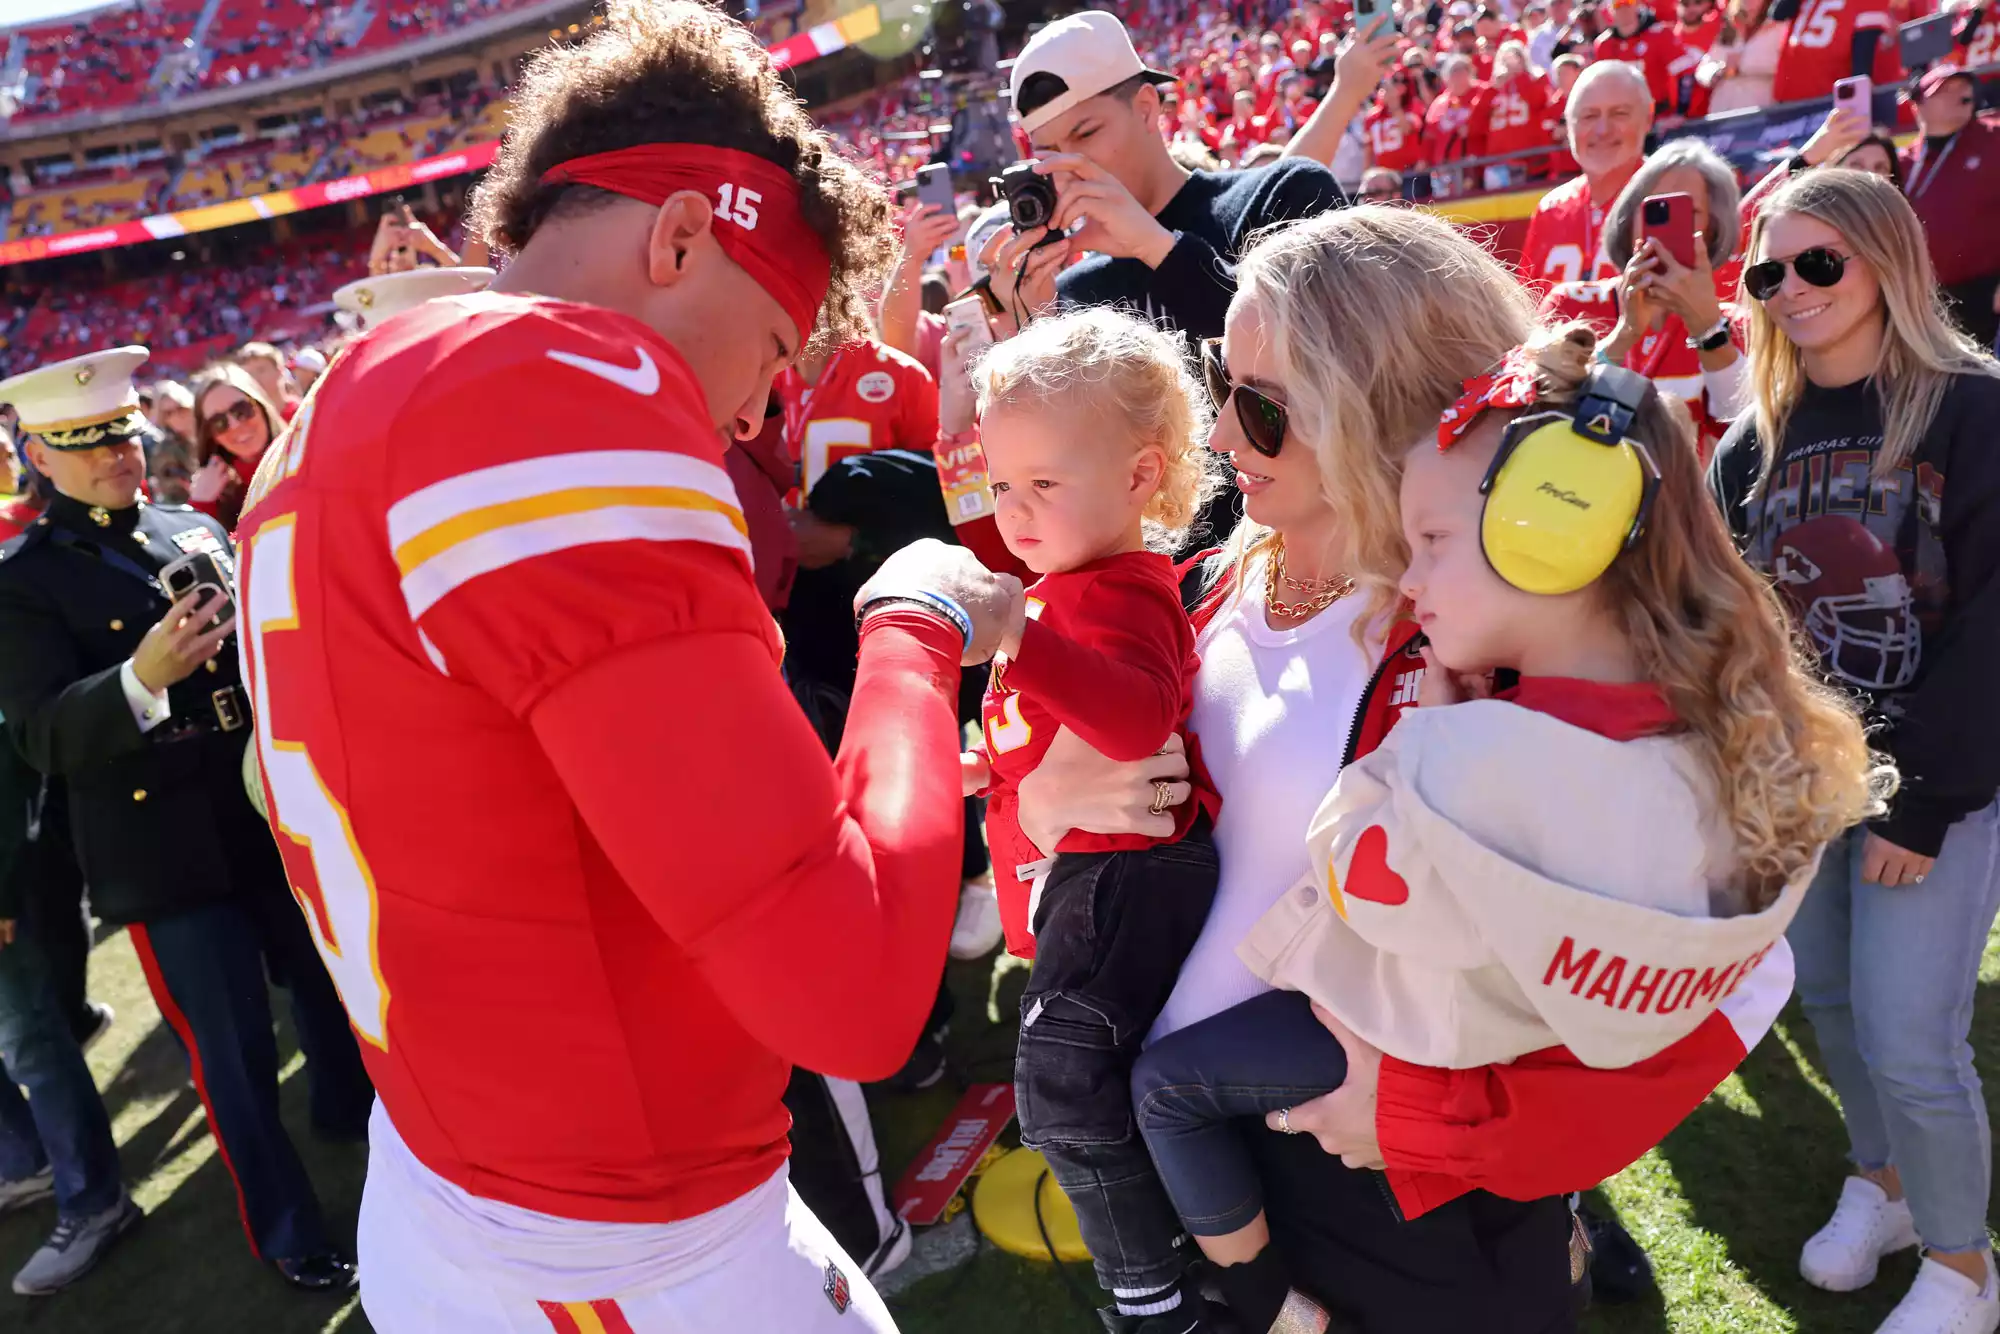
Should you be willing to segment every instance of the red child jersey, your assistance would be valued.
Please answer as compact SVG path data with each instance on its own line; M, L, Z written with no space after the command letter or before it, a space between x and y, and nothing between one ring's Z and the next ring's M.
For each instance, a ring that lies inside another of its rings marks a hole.
M1484 153L1498 155L1544 146L1549 142L1546 120L1549 92L1547 82L1531 73L1516 75L1493 87L1487 101L1487 127ZM1533 166L1537 160L1528 159L1522 165Z
M1617 272L1603 252L1602 237L1605 206L1591 199L1587 178L1579 176L1547 191L1530 218L1519 269L1524 280L1539 290L1556 283L1616 278Z
M1680 88L1682 77L1691 74L1700 61L1701 52L1688 49L1670 26L1651 22L1629 37L1622 37L1612 28L1597 36L1593 50L1596 61L1615 60L1633 64L1642 68L1659 115L1676 114L1680 109Z
M859 1079L883 1077L903 1060L933 993L950 931L962 837L954 738L959 636L933 617L930 638L879 613L866 626L853 708L900 735L879 757L859 753L852 716L838 774L783 686L778 635L752 579L744 523L700 386L677 352L644 324L599 308L500 293L427 302L345 347L264 461L240 530L241 652L255 702L255 746L287 875L352 1021L384 1110L424 1166L469 1193L567 1219L662 1223L710 1211L773 1176L787 1154L789 1062Z
M1368 111L1364 119L1364 127L1370 147L1372 165L1403 171L1412 170L1423 161L1422 123L1420 118L1401 108L1378 103Z
M1199 657L1171 560L1153 552L1116 555L1067 572L1045 576L1028 591L1028 621L1017 657L997 658L982 706L982 737L992 768L986 829L1009 952L1032 958L1033 942L1028 914L1030 887L1014 870L1042 858L1018 826L1017 784L1043 759L1058 727L1065 727L1114 760L1139 760L1155 753L1176 733L1187 742L1197 795L1179 809L1174 839L1185 837L1201 809L1215 815L1220 800L1197 764L1187 722ZM1161 841L1135 835L1100 835L1071 830L1058 845L1058 853L1143 849Z
M938 436L939 394L935 380L919 361L894 349L873 341L845 346L833 353L814 384L808 385L794 367L784 370L772 387L784 415L786 452L799 469L802 494L807 495L829 468L845 457L890 449L932 454Z
M1777 62L1772 89L1773 101L1781 103L1829 96L1835 82L1852 74L1852 44L1856 33L1868 28L1880 32L1870 78L1879 89L1901 81L1902 75L1897 30L1889 5L1881 0L1804 0L1791 23Z

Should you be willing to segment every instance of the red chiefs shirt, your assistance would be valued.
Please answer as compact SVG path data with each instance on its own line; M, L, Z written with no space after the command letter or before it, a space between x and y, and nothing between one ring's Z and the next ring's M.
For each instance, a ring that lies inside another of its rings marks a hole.
M1880 32L1871 77L1877 88L1900 82L1902 74L1896 26L1888 4L1880 0L1804 0L1791 23L1777 63L1772 92L1774 102L1788 102L1828 96L1835 82L1852 74L1852 44L1856 32L1869 28Z
M1435 164L1467 157L1480 156L1486 127L1478 115L1487 90L1477 86L1462 97L1447 91L1438 95L1430 105L1425 118L1424 142L1427 159Z
M1067 572L1045 576L1028 591L1028 622L1017 657L997 658L982 708L983 742L993 768L986 827L1009 952L1031 958L1034 944L1028 914L1030 886L1013 871L1042 857L1019 828L1017 784L1039 764L1059 727L1066 727L1112 759L1136 760L1154 754L1176 733L1188 741L1187 722L1199 658L1171 559L1158 553L1138 552L1114 556ZM1063 853L1143 849L1161 841L1135 835L1100 835L1071 830L1056 848ZM1197 796L1179 809L1174 839L1184 838L1201 809L1215 815L1220 802L1197 763L1189 740Z
M1520 274L1533 285L1616 278L1616 271L1602 251L1603 215L1607 204L1591 200L1587 178L1580 176L1548 190L1531 216L1520 262Z
M845 346L832 354L815 383L808 385L796 368L787 367L772 385L784 417L784 450L798 468L802 494L807 496L830 467L844 458L890 448L931 454L938 436L939 396L935 380L919 361L894 349L873 341Z
M572 1220L663 1223L707 1212L771 1178L786 1157L789 1120L781 1101L793 1060L854 1079L881 1078L907 1057L946 950L962 842L955 736L958 636L938 620L890 610L869 621L853 703L872 741L858 741L852 716L838 774L782 684L778 635L752 579L745 526L701 388L679 354L644 324L598 307L485 292L427 303L358 337L321 377L254 482L239 546L242 657L255 702L255 744L288 877L351 1019L384 1110L422 1165L468 1193Z
M1567 95L1551 86L1544 122L1548 137L1557 147L1544 161L1547 174L1558 179L1566 179L1581 170L1568 149L1565 119Z
M1687 48L1671 27L1650 20L1630 37L1622 37L1613 29L1600 34L1594 44L1594 58L1600 61L1615 59L1642 67L1659 114L1676 114L1680 108L1680 87L1683 76L1690 75L1699 63L1701 53Z
M1546 117L1550 90L1544 80L1530 73L1516 75L1492 88L1486 103L1487 124L1484 154L1499 155L1538 147L1549 143ZM1525 165L1534 166L1536 161L1531 160Z
M1684 47L1704 55L1713 48L1719 39L1720 30L1725 18L1723 7L1717 4L1699 24L1689 27L1677 21L1673 26L1673 32Z
M1984 7L1984 16L1974 31L1969 45L1961 47L1955 44L1937 63L1973 69L2000 62L2000 5L1989 3Z
M1420 118L1401 108L1386 106L1379 103L1366 112L1364 126L1370 148L1372 165L1404 171L1417 167L1423 160L1423 125Z
M25 497L14 496L0 499L0 543L22 534L41 515L41 510Z

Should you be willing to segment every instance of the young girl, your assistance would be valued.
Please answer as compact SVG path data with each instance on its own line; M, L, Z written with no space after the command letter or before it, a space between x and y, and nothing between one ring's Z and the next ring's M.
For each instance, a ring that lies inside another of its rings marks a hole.
M990 786L987 828L1007 943L1015 954L1034 957L1015 1064L1023 1142L1041 1151L1075 1208L1101 1282L1119 1304L1106 1318L1112 1330L1165 1334L1204 1329L1199 1312L1182 1310L1183 1234L1134 1129L1128 1091L1132 1062L1206 918L1219 875L1211 828L1219 802L1199 770L1169 840L1069 833L1046 860L1018 827L1016 786L1065 726L1110 756L1140 759L1183 737L1198 660L1172 562L1165 554L1215 488L1204 443L1208 424L1176 339L1124 314L1096 308L1041 321L992 349L974 369L983 446L1001 534L1009 549L1039 575L997 654L982 713L983 746L964 757L967 793ZM1164 813L1181 794L1163 782L1153 808Z
M1795 912L1824 842L1877 808L1888 776L1873 764L1856 718L1802 671L1773 596L1738 558L1704 493L1687 426L1648 382L1607 366L1585 377L1595 339L1580 324L1542 338L1481 378L1406 460L1400 504L1412 556L1400 582L1412 616L1430 638L1419 703L1373 752L1347 767L1309 826L1312 872L1257 924L1237 951L1252 971L1280 988L1157 1042L1139 1062L1132 1082L1140 1125L1176 1206L1208 1256L1246 1329L1324 1329L1325 1315L1289 1284L1268 1240L1255 1173L1230 1118L1271 1112L1286 1131L1290 1108L1342 1081L1344 1051L1309 1008L1316 1003L1375 1047L1402 1060L1451 1070L1482 1066L1562 1044L1596 1068L1631 1066L1691 1033L1776 942ZM1622 509L1597 562L1580 564L1540 502L1568 514L1580 499ZM1629 494L1591 481L1612 448L1582 435L1603 417L1633 452ZM1489 700L1483 679L1504 669L1520 681Z
M1911 204L1885 178L1828 166L1796 176L1773 194L1752 227L1745 278L1755 410L1741 417L1719 447L1709 480L1751 565L1773 578L1828 677L1861 696L1905 782L1889 812L1833 842L1789 937L1797 959L1799 994L1846 1121L1853 1164L1828 1223L1804 1244L1799 1269L1815 1287L1848 1292L1874 1280L1880 1257L1922 1243L1927 1251L1916 1278L1883 1330L1988 1334L2000 1326L2000 1278L1994 1277L1987 1228L1993 1140L1968 1037L1983 948L2000 902L2000 717L1991 700L2000 635L2000 457L2000 365L1950 322L1941 306L1924 230Z

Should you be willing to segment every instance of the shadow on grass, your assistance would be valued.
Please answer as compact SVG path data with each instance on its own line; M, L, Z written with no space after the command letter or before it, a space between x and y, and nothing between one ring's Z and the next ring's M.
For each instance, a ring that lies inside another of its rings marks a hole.
M1907 1288L1919 1263L1915 1250L1886 1259L1875 1282L1861 1292L1835 1295L1809 1286L1797 1272L1799 1249L1829 1216L1848 1168L1846 1132L1837 1109L1811 1082L1777 1035L1788 1034L1815 1070L1824 1069L1812 1031L1795 999L1783 1012L1776 1031L1738 1069L1743 1091L1758 1110L1749 1116L1714 1098L1705 1103L1660 1146L1688 1203L1690 1223L1723 1239L1732 1264L1811 1334L1866 1334L1877 1326ZM2000 1065L2000 985L1982 985L1972 1038L1977 1060L1987 1068L1989 1108L1994 1101Z

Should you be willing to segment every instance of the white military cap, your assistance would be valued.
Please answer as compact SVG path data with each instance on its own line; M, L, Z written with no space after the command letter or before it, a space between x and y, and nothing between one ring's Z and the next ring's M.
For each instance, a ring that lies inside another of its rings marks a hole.
M15 407L21 434L37 436L48 447L58 450L85 450L139 435L145 424L133 375L151 356L148 348L137 344L93 352L39 367L0 382L0 402Z
M399 273L368 277L345 285L333 294L335 306L353 315L365 331L406 310L436 298L470 294L484 289L496 274L491 267L423 267Z

